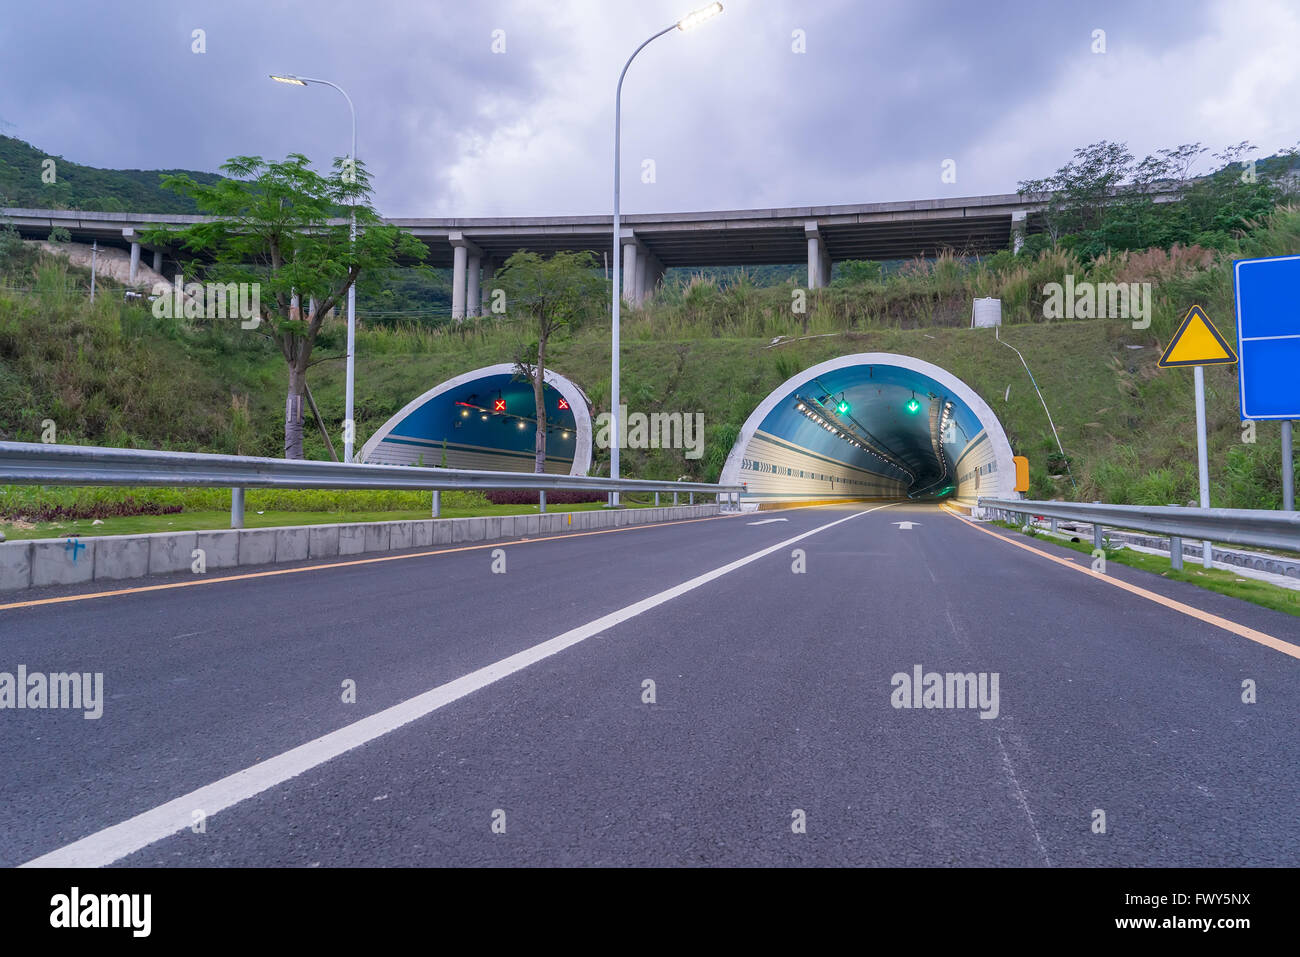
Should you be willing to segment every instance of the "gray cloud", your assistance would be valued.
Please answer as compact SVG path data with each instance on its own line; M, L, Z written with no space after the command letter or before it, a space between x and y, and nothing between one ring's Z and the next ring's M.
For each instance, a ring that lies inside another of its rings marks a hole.
M1281 2L1258 0L1254 25L1230 26L1223 0L1094 0L1085 5L1002 0L997 3L730 0L723 17L689 34L670 33L640 55L629 74L624 97L625 209L644 211L859 202L1005 191L1064 162L1073 147L1101 138L1127 139L1137 152L1182 141L1254 138L1269 149L1296 139L1264 110L1243 110L1265 81L1252 73L1259 43L1297 28ZM624 60L641 40L682 13L691 2L450 2L100 3L55 0L8 9L0 53L11 81L0 92L4 131L73 160L97 166L215 169L228 155L305 153L321 164L348 149L347 107L333 90L284 87L266 79L275 70L327 77L347 88L358 107L360 154L375 176L379 208L392 215L485 215L594 212L609 209L614 83ZM1197 48L1214 50L1219 87L1153 82L1153 66ZM958 183L940 183L940 163L949 157L958 163ZM1283 82L1268 78L1282 95L1296 90L1295 70L1287 65ZM1107 54L1089 50L1093 29L1106 30ZM207 53L191 53L193 29L206 30ZM494 29L505 30L507 53L491 52ZM644 159L655 161L655 183L640 182ZM795 29L806 34L806 54L790 50Z

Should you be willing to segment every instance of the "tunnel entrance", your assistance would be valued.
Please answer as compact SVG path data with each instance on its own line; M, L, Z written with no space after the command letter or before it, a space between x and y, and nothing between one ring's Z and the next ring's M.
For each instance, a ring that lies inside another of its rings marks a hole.
M746 484L746 500L759 503L846 499L949 498L972 505L979 495L1014 497L1015 473L1010 444L995 414L973 389L939 366L901 354L863 353L827 360L792 377L765 398L746 421L721 473L721 484Z
M537 410L532 383L517 377L514 363L503 363L471 371L438 385L411 401L372 435L361 450L360 461L368 463L435 466L464 469L533 472L535 461ZM547 412L546 473L587 475L592 459L592 431L589 399L574 382L547 368L543 396Z

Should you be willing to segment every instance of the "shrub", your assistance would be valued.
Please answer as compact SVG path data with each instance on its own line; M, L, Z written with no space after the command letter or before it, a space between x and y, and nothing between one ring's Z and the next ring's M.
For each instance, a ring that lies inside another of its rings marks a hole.
M539 503L538 492L523 490L492 490L483 493L489 503L499 505L534 505ZM547 505L595 503L605 501L606 497L605 493L574 491L563 491L556 490L547 492Z

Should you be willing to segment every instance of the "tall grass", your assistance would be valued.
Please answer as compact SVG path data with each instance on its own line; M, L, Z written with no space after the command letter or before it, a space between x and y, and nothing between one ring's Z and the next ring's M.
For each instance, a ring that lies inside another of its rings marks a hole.
M1232 339L1231 257L1300 252L1300 210L1282 207L1226 254L1193 247L1104 255L1085 265L1067 251L912 261L889 270L853 269L824 289L807 291L793 282L763 288L743 274L723 283L699 274L661 287L649 302L623 312L623 396L633 407L705 412L707 443L703 459L685 459L681 450L626 450L623 471L658 478L715 478L742 422L768 392L810 364L851 351L898 351L936 362L977 388L1002 419L1016 449L1030 456L1034 495L1073 495L1045 418L1016 357L986 334L966 332L974 297L1001 298L1005 337L1024 350L1052 407L1083 498L1163 504L1196 497L1188 375L1155 369L1155 358L1190 304L1199 303ZM168 448L273 456L280 455L286 367L273 342L229 324L157 319L143 306L125 304L110 282L92 307L84 298L84 274L43 253L31 271L8 279L26 291L0 288L0 438L38 441L46 418L57 422L59 442ZM511 316L490 315L466 320L367 326L363 315L358 333L357 426L359 443L414 396L467 369L514 359L530 330ZM1275 507L1280 499L1277 428L1261 423L1255 445L1241 442L1232 370L1207 370L1215 504ZM1044 287L1068 275L1078 282L1152 282L1154 290L1152 325L1143 331L1118 322L1057 323L1043 318ZM552 343L552 366L580 383L599 411L608 403L609 317ZM309 379L327 427L336 431L343 417L343 322L325 329ZM182 501L186 508L229 505L226 492L141 490L131 493L156 502ZM306 424L308 457L327 457L314 422ZM74 492L45 490L59 502ZM30 493L7 489L12 502Z

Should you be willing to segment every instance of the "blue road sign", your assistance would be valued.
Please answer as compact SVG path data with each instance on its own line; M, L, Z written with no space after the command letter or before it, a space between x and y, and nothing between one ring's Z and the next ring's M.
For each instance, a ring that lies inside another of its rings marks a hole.
M1242 419L1300 419L1300 256L1289 256L1239 260L1234 263L1234 285L1239 353L1240 414Z

